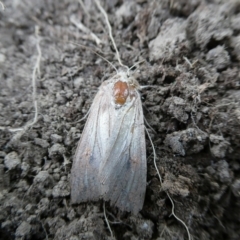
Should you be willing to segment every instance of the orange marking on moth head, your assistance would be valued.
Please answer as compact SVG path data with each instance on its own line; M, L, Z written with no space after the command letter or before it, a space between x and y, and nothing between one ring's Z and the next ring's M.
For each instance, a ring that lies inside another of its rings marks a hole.
M122 105L125 104L127 98L129 94L129 90L128 86L126 82L118 81L114 84L113 93L114 99L116 104Z

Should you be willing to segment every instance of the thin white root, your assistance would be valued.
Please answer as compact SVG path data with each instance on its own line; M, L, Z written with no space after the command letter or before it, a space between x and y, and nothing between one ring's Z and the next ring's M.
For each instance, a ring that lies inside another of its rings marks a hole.
M168 229L166 225L165 225L163 229L160 234L160 240L162 238L165 232L172 238L170 239L174 239L174 233Z
M0 1L0 5L3 11L4 9L5 11L5 7L4 4Z
M111 235L111 238L115 238L113 236L113 232L112 231L108 220L106 214L105 205L105 201L103 204L104 216L105 220Z
M37 26L35 26L35 33L37 40L37 47L38 55L32 74L32 90L33 88L32 94L33 102L35 110L34 118L33 120L28 122L24 127L20 128L12 128L0 127L0 130L7 130L11 132L18 132L12 139L12 140L16 140L20 138L27 130L37 122L38 114L38 106L36 88L36 77L37 73L40 77L40 63L42 54L41 49L39 43L40 43L39 32L39 27Z
M12 128L4 127L0 127L0 130L12 132L16 132L21 131L24 129L22 128Z
M82 0L78 0L78 1L82 8L84 12L89 19L91 19L91 17L87 10L86 9L84 4Z
M79 29L83 32L89 35L96 43L98 45L102 44L102 41L89 29L85 26L79 21L76 21L78 20L73 17L75 16L71 16L70 19L71 22Z
M145 129L146 131L149 139L152 146L153 151L153 155L154 159L153 158L154 162L154 165L157 172L158 176L160 180L161 186L162 184L162 179L160 173L156 164L156 153L155 148L150 135L146 127Z
M166 191L167 194L169 199L170 199L172 206L172 214L181 224L182 222L182 224L185 228L187 232L188 236L188 239L191 240L191 236L188 228L184 221L182 220L178 217L176 215L174 211L175 206L173 201L168 192Z
M36 63L33 70L32 77L32 83L33 93L32 95L34 103L35 111L34 119L32 123L29 124L29 127L33 125L37 122L38 112L37 94L36 91L36 72L39 76L41 75L40 68L40 63L42 55L41 49L40 46L39 29L39 28L37 25L35 28L35 33L37 40L37 49L38 55Z
M105 21L106 21L109 32L109 36L111 40L115 50L116 51L117 59L120 65L128 70L129 70L129 68L121 62L120 55L118 50L114 39L112 33L112 28L109 21L108 16L106 12L103 8L98 0L94 0L97 6L104 16L105 17Z
M63 156L64 160L63 165L65 169L65 172L67 172L66 167L70 162L66 156L65 155L64 153Z
M193 68L194 66L198 61L199 60L195 60L192 64L187 57L183 57L184 60L189 64L190 68Z
M144 116L144 121L147 126L155 133L157 132L150 126L150 125L145 117Z
M184 221L182 220L178 217L176 215L174 211L175 206L173 201L168 192L166 190L166 193L171 202L172 206L172 214L175 218L177 220L184 226L187 232L188 236L188 240L191 240L191 236L188 228ZM157 167L156 160L156 153L155 148L149 133L147 129L146 130L147 134L149 139L152 146L154 159L153 158L154 162L154 165L157 172L157 174L159 178L161 185L163 184L161 176L159 171Z
M189 64L190 68L192 68L193 67L190 61L185 57L182 58Z
M44 231L46 239L46 240L50 239L48 237L48 235L43 223L42 222L41 220L40 222L42 227Z

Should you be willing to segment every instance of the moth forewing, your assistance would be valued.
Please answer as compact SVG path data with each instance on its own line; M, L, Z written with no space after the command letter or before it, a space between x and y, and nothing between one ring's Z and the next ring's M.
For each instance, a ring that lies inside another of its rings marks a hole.
M140 97L136 94L137 98L129 106L125 106L123 113L118 115L118 119L115 123L115 130L110 137L111 141L111 147L110 154L104 158L104 164L101 171L101 179L103 186L102 185L104 199L109 200L112 204L125 211L130 211L135 214L139 212L142 208L144 200L146 187L146 156L143 115ZM107 171L110 167L111 171Z
M137 88L138 84L136 80L127 77L126 73L120 71L120 73L102 84L93 102L88 119L76 152L72 169L72 179L71 183L72 187L72 202L77 203L89 200L96 200L101 197L105 200L109 201L123 211L130 211L135 214L139 212L142 208L144 200L146 187L146 154L143 113L141 101Z
M103 88L106 83L104 82L100 87L98 92L93 101L88 118L86 123L74 157L71 174L71 199L72 203L79 203L84 202L90 200L98 200L101 195L101 191L99 181L99 170L106 147L106 138L108 138L110 131L110 127L108 123L109 121L109 113L111 110L111 104L107 100L108 98ZM100 123L104 127L100 128Z

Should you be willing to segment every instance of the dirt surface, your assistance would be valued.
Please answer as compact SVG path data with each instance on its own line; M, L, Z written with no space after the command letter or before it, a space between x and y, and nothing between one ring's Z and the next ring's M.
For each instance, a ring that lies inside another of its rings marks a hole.
M150 142L146 139L148 166L147 177L148 183L144 206L141 212L136 216L129 213L123 213L106 203L107 214L115 239L187 239L186 229L171 214L171 203L167 196L166 191L170 193L175 203L175 212L187 225L193 239L240 239L240 72L240 2L214 0L140 1L104 0L103 5L107 12L113 29L113 34L124 64L131 66L138 61L145 60L136 70L134 74L141 85L152 85L153 87L143 89L141 93L145 117L152 129L148 128L157 152L157 162L163 181L161 187L153 162L153 152ZM0 148L0 239L72 239L112 239L104 219L102 201L85 203L75 206L70 205L70 190L69 181L73 156L85 122L78 122L86 114L101 83L115 73L114 69L94 52L99 53L119 68L114 50L109 40L105 20L92 1L83 1L84 9L77 0L65 0L59 1L16 0L3 2L6 10L0 10ZM36 80L36 98L38 105L38 121L24 131L12 132L17 128L22 128L33 121L35 111L33 98L32 77L38 54L36 39L40 39L41 56L40 71ZM37 25L39 29L39 37L34 33ZM82 25L90 30L84 32ZM87 47L77 46L73 42Z

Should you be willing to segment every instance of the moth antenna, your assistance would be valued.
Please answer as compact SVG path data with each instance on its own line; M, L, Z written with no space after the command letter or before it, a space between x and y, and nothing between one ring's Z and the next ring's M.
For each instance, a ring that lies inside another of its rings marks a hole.
M79 120L75 122L72 122L72 124L75 124L80 122L84 120L88 117L89 113L90 113L91 107L90 107L86 114L85 113L84 117Z
M139 61L133 65L128 69L129 71L136 66L143 62L145 62L145 60L141 60Z
M113 45L116 52L117 58L118 61L121 66L127 68L128 71L129 69L129 68L121 62L120 55L118 50L116 44L112 35L112 28L109 22L108 16L106 12L103 8L98 0L94 0L97 6L104 16L106 21L109 32L109 36L111 40Z
M184 226L187 232L188 236L188 240L191 240L191 236L188 228L184 221L180 219L180 218L176 216L175 211L174 212L175 205L173 201L168 192L169 191L165 191L168 197L171 202L172 206L172 214L175 218L177 220ZM155 168L157 172L157 174L159 178L161 185L163 184L161 176L159 171L157 167L156 160L156 153L154 145L150 136L149 132L146 127L145 129L146 131L149 139L152 146L154 159L153 160Z
M101 55L98 53L94 51L90 48L80 44L70 41L67 41L70 43L80 47L84 48L89 51L90 51L95 54L97 55L105 61L114 68L114 69L117 73L118 75L118 71L116 67L109 61Z
M4 4L0 1L0 5L2 8L2 10L5 10L5 8Z
M141 90L147 88L157 88L157 86L151 85L147 85L143 86L140 86L140 88Z
M111 238L113 238L113 233L110 226L109 222L106 215L105 205L105 201L103 204L103 207L105 220L111 235Z
M129 77L130 75L130 70L135 67L135 66L140 64L141 63L145 61L146 60L143 60L139 61L129 68L128 67L127 74Z

